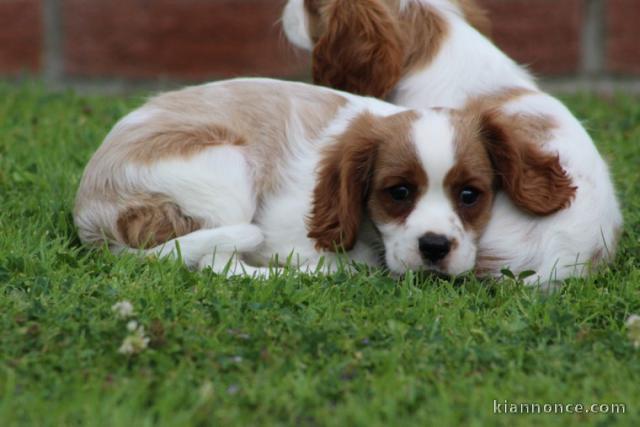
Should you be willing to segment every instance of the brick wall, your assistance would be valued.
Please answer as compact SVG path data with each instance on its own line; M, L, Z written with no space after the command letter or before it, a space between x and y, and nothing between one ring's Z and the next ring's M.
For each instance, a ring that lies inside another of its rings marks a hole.
M308 77L308 58L289 47L277 23L285 0L0 0L0 75L11 76L26 74L43 76L47 81L59 82L124 80L129 81L153 81L159 79L185 81L244 75L262 75L284 77ZM478 0L491 11L495 42L518 61L528 64L535 73L548 77L582 77L640 79L640 37L636 28L640 19L640 0Z
M42 67L43 36L42 7L40 1L28 0L0 0L0 73L7 74L18 73L24 70L37 73Z
M640 17L640 0L607 0L609 8L606 17L606 26L608 30L608 36L606 40L606 60L609 71L616 73L640 75L640 37L639 33Z

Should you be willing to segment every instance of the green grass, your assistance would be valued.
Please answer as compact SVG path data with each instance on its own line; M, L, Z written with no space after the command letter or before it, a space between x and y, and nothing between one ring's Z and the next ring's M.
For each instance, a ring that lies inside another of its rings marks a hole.
M409 276L397 281L378 273L340 274L320 278L291 274L264 282L243 278L224 279L211 273L193 273L169 261L145 261L81 249L69 213L83 166L115 121L142 100L50 93L35 85L15 87L0 83L0 425L68 426L221 425L486 425L581 425L640 425L640 350L634 349L624 323L629 314L640 312L640 102L628 96L603 99L585 95L566 98L569 105L586 123L612 166L627 222L616 264L586 280L569 280L560 292L545 294L509 281L482 284L468 277L455 285L441 279L419 279ZM567 403L626 403L625 415L494 415L493 400L514 402ZM123 299L130 301L150 340L149 347L137 355L124 356L117 351L127 334L126 320L118 319L110 307Z

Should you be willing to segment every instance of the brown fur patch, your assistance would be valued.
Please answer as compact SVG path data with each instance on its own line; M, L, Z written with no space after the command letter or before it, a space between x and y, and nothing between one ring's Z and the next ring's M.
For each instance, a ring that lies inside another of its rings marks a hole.
M474 274L481 277L490 275L490 274L498 272L501 268L505 266L507 262L504 258L497 256L487 254L484 252L480 252L477 256L474 270Z
M200 225L197 220L183 214L178 206L165 197L161 196L150 196L143 203L128 208L121 212L117 220L117 229L123 242L132 248L151 248L175 238L190 233L199 229Z
M492 26L487 11L478 4L476 0L452 0L456 2L462 11L465 19L468 23L481 33L487 37L491 37Z
M534 91L529 89L517 87L510 88L507 88L491 93L486 94L471 98L467 102L464 107L464 110L468 112L477 113L484 111L501 108L502 106L523 96L537 93Z
M418 198L427 191L428 179L426 172L419 161L415 145L410 136L411 126L417 117L416 113L410 112L392 116L389 120L389 125L382 133L382 140L386 142L380 145L373 175L371 196L368 203L368 207L371 218L377 223L404 222L413 209ZM411 191L410 199L403 201L394 201L388 190L392 187L400 185L407 186Z
M456 136L454 142L456 151L455 156L456 162L445 178L444 185L448 190L452 203L456 210L466 229L472 229L478 237L484 229L490 218L495 189L494 181L495 175L490 159L483 142L481 132L481 122L474 117L453 112L453 120ZM460 200L460 192L467 186L475 188L480 194L478 200L471 206L464 205Z
M321 22L317 25L321 28L313 53L313 75L315 83L325 85L357 94L379 97L384 97L395 85L401 77L404 54L402 37L398 23L387 6L381 0L333 0L320 7Z
M512 123L510 129L518 139L524 140L528 140L537 145L541 146L552 137L552 131L556 126L553 120L550 116L525 114L512 114L508 116ZM480 96L469 99L464 107L464 111L478 117L487 112L499 112L503 106L510 102L525 96L535 94L535 91L518 87L501 90L493 93Z
M349 251L355 243L364 212L366 203L372 191L378 192L378 186L388 185L390 179L397 179L394 174L413 174L411 164L406 165L394 160L398 151L393 148L407 143L403 140L409 135L408 129L417 116L415 112L407 112L388 117L376 117L369 113L363 113L356 118L344 133L337 137L337 142L324 152L318 172L311 214L308 220L309 237L316 240L317 249L334 250L341 248ZM372 215L378 214L382 217L397 218L401 213L390 209L379 196L373 196Z
M210 124L195 125L187 123L173 123L159 122L145 139L136 141L129 147L132 155L130 159L135 162L149 164L163 159L179 157L187 158L197 154L203 150L213 146L226 144L233 145L245 145L246 141L240 136L236 135L229 129L218 125Z
M403 75L425 67L429 64L440 50L448 31L446 21L436 11L429 7L418 3L410 3L405 10L400 13L400 25L403 37L403 45L405 48L405 57L403 67Z
M341 96L332 93L328 93L322 96L320 101L312 100L307 105L301 105L298 112L307 136L310 140L318 137L329 121L329 118L333 118L337 114L339 110L347 104L347 99Z
M327 0L304 0L304 7L306 15L309 34L309 36L314 42L318 40L321 35L321 22L322 18L321 13L321 8L324 2L325 4Z

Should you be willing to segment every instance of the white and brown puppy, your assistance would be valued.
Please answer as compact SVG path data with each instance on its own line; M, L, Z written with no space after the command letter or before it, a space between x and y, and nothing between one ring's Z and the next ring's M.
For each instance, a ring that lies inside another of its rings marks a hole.
M523 182L510 182L510 178L501 178L503 192L498 192L489 224L479 243L478 272L497 275L504 266L514 271L534 270L539 274L530 278L530 282L560 279L588 274L591 266L613 258L622 224L622 218L607 166L581 124L561 102L539 90L532 77L497 48L482 34L488 27L486 17L472 0L288 0L283 19L285 33L294 44L313 52L313 72L315 82L355 93L385 98L396 104L414 108L441 107L491 112L503 119L504 138L518 140L529 145L523 152L542 152L555 163L553 170L566 172L570 181L568 185L563 174L562 187L542 198L536 193L544 188L537 179L549 166L547 162L530 161L527 156L511 160L524 163ZM512 183L521 188L520 197L538 199L525 209L509 187ZM572 196L567 203L567 188L572 188Z
M106 240L114 252L135 250L166 257L179 251L186 264L223 271L229 263L233 272L266 273L275 256L283 262L293 253L302 267L312 268L324 257L330 264L336 260L336 251L345 250L351 259L373 265L386 265L395 274L410 270L433 270L452 275L474 269L478 242L490 217L495 189L500 184L519 206L535 215L548 202L554 211L568 204L575 192L556 160L507 135L505 118L497 114L462 113L448 110L415 111L376 100L304 84L264 79L240 79L189 88L157 96L116 124L86 167L76 200L75 220L82 242L100 245ZM529 179L535 180L536 191L528 192Z

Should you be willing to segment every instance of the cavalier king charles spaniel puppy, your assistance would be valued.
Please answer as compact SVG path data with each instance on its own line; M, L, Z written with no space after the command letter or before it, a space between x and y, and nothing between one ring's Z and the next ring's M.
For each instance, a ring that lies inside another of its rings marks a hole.
M189 267L210 267L217 272L268 274L270 266L280 265L294 253L300 267L312 269L319 265L336 266L343 252L352 260L386 268L395 273L426 270L455 275L476 269L477 245L493 215L492 207L497 189L532 220L566 209L576 197L576 188L556 158L530 142L530 136L519 127L524 122L537 134L552 132L552 124L541 128L523 116L515 121L509 112L481 110L477 104L464 110L437 109L413 110L376 100L306 84L264 79L237 79L187 88L157 96L118 122L88 163L77 194L74 218L82 242L89 244L107 244L115 252L133 252L161 256L178 255Z
M588 274L592 267L612 260L622 226L622 217L607 166L582 125L561 102L540 90L528 72L505 55L483 34L488 32L488 19L472 0L289 0L284 11L283 24L287 37L294 44L313 53L313 76L316 83L359 94L385 98L395 104L413 108L449 108L480 111L499 118L503 126L500 140L510 144L525 144L515 156L508 159L493 155L494 166L502 161L503 169L496 168L500 185L487 226L479 240L476 270L479 274L498 275L505 266L514 272L535 271L529 282L547 282ZM505 173L505 164L521 168L522 174Z

